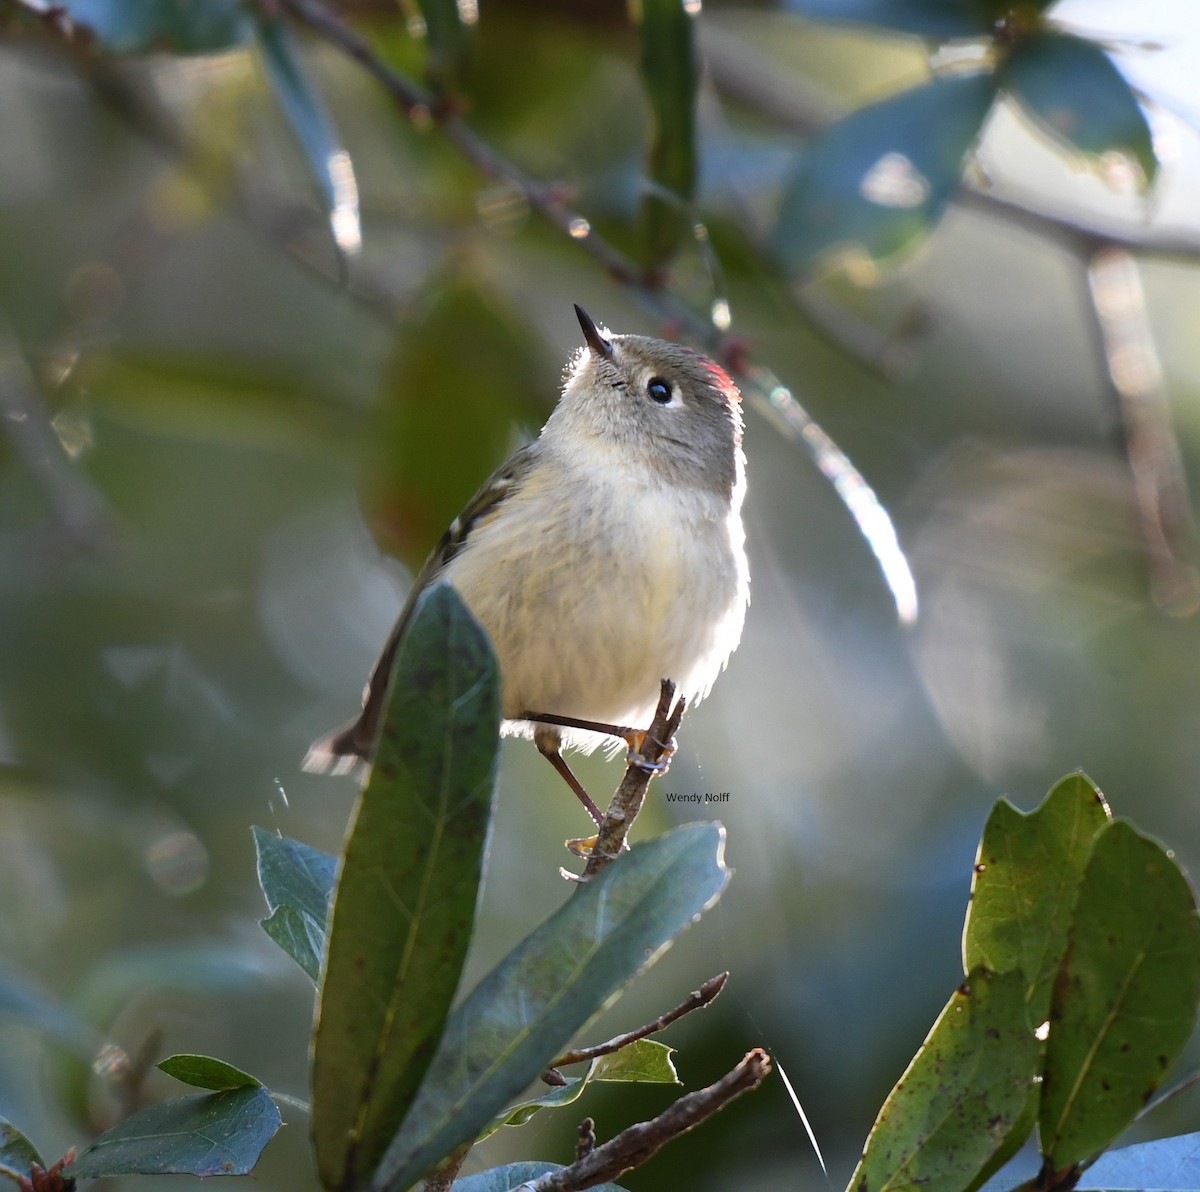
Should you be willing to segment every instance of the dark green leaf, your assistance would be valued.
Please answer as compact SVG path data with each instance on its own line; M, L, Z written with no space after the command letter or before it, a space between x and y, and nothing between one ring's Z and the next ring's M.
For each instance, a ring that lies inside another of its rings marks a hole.
M600 1057L597 1061L591 1079L617 1082L680 1083L672 1060L673 1048L649 1039L641 1039L612 1054Z
M643 217L649 265L659 266L671 256L694 221L688 214L696 179L695 110L698 73L695 50L694 17L681 0L634 0L632 5L640 34L642 78L654 117L654 131L650 151L648 175L652 186L644 204Z
M123 0L62 0L61 4L73 21L90 31L105 49L114 53L139 53L165 49L185 54L220 51L242 43L248 35L249 25L243 0L204 0L203 4L190 0L137 0L136 4Z
M181 1082L197 1087L212 1090L222 1090L261 1085L260 1081L243 1071L221 1060L199 1054L181 1053L166 1057L155 1066Z
M1200 1187L1200 1132L1156 1140L1105 1153L1084 1173L1077 1186L1081 1190L1101 1190L1105 1192L1193 1192Z
M985 0L787 0L787 7L808 16L823 20L872 24L898 31L935 39L976 38L991 37L994 23L993 6Z
M489 1137L502 1127L524 1125L542 1108L555 1108L575 1102L581 1095L590 1079L595 1066L593 1062L583 1077L568 1079L566 1084L549 1088L538 1096L523 1101L502 1111L480 1130L475 1141L479 1142Z
M1002 84L1034 117L1040 125L1078 151L1094 156L1120 152L1137 164L1146 182L1154 180L1158 165L1148 121L1131 87L1101 47L1090 41L1064 33L1043 29L1017 45L1000 74Z
M47 1167L39 1153L30 1141L18 1129L5 1119L0 1118L0 1178L12 1179L16 1176L29 1176L32 1164L36 1163L43 1168Z
M949 1002L903 1076L890 1093L872 1129L849 1188L881 1192L918 1187L924 1192L960 1192L980 1175L998 1150L1007 1143L1025 1108L1036 1071L1039 1045L1026 1023L1023 979L1019 973L994 974L975 969Z
M1021 971L1026 977L1031 1020L1041 1024L1048 1015L1053 982L1066 946L1069 921L1094 836L1111 818L1103 796L1084 774L1072 774L1054 786L1038 810L1024 815L1005 800L997 801L985 827L977 857L963 943L965 971L984 966L995 972Z
M254 827L253 832L258 859L258 875L271 915L262 925L267 934L317 982L325 948L327 923L336 874L337 858L300 842Z
M457 0L417 0L424 26L428 52L426 72L429 85L438 92L453 94L461 88L470 49L469 29L462 17L462 11Z
M544 1175L563 1170L560 1165L542 1162L526 1161L488 1170L454 1181L453 1192L513 1192L523 1184ZM610 1182L595 1186L597 1192L624 1192L619 1186Z
M282 1124L279 1112L268 1092L260 1087L245 1087L202 1095L193 1095L161 1102L139 1111L101 1135L80 1153L75 1163L64 1172L73 1179L130 1174L248 1175L266 1144Z
M832 126L808 148L787 188L773 238L773 249L789 273L802 276L833 249L865 253L874 258L886 257L909 246L935 223L959 185L963 164L993 103L997 86L991 73L942 78L859 110Z
M372 1185L377 1189L407 1187L461 1143L473 1137L489 1118L524 1088L563 1048L579 1029L719 895L729 876L723 860L724 832L718 823L687 824L655 839L637 844L593 881L579 887L569 901L513 950L451 1014L435 1060L408 1115L381 1163Z
M983 1187L1017 1155L1033 1132L1037 1124L1039 1104L1039 1086L1034 1083L1029 1086L1025 1103L1006 1135L975 1178L966 1187L965 1192L974 1192Z
M1140 834L1126 822L1117 819L1097 834L1070 928L1070 940L1053 993L1039 1124L1043 1151L1056 1169L1084 1160L1109 1144L1126 1126L1156 1088L1194 1028L1200 991L1200 924L1193 895L1177 865L1158 843Z
M489 640L452 588L442 583L422 598L396 662L389 706L371 776L358 805L338 887L314 1047L313 1128L320 1170L327 1187L361 1184L377 1164L406 1111L434 1054L459 978L473 926L497 765L500 710L498 670ZM464 1141L499 1107L497 1103L457 1140Z
M259 47L275 97L301 148L320 192L335 244L345 254L357 253L362 246L357 185L350 156L340 143L322 98L307 75L288 27L279 15L268 15L263 6L255 9Z

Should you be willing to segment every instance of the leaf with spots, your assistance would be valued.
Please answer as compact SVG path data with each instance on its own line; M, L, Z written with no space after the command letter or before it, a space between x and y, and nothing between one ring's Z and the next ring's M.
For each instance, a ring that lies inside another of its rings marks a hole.
M452 588L438 584L422 598L397 658L379 746L369 782L361 795L346 848L331 924L313 1058L313 1131L321 1177L327 1187L363 1186L408 1108L435 1051L459 979L474 921L496 773L500 711L498 671L489 640Z
M1055 784L1039 808L1025 815L1003 799L995 804L980 841L963 941L964 971L983 965L995 972L1021 971L1027 980L1026 994L1032 1023L1042 1023L1048 1015L1053 982L1066 946L1070 917L1095 834L1112 818L1100 790L1084 775L1076 772Z
M1194 1028L1200 996L1200 926L1194 896L1178 866L1157 842L1137 832L1129 823L1117 819L1097 834L1071 922L1068 946L1053 990L1039 1124L1043 1150L1055 1170L1086 1159L1107 1146L1127 1125L1157 1087Z
M1001 1148L1011 1148L1015 1126L1023 1119L1037 1067L1039 1044L1026 1024L1024 981L1019 973L994 974L977 968L952 997L909 1066L884 1103L848 1187L855 1192L892 1192L917 1186L924 1192L961 1192L987 1170Z

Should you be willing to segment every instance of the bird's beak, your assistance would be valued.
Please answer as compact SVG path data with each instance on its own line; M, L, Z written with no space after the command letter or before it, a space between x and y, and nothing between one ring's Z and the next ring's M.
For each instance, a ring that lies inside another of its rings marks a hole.
M576 303L574 307L588 348L597 356L610 361L614 359L613 344L603 336L595 323L587 313Z

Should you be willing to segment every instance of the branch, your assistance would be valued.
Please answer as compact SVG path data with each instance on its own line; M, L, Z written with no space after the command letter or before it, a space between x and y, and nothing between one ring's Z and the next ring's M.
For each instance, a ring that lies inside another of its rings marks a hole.
M705 1007L718 997L730 974L726 971L711 978L676 1007L653 1021L635 1030L588 1048L573 1050L563 1054L549 1066L552 1071L561 1067L590 1060L613 1053L641 1039L658 1032L692 1011Z
M569 1166L521 1185L518 1192L574 1192L619 1178L623 1173L643 1164L664 1146L722 1109L738 1096L757 1087L771 1070L770 1058L764 1050L756 1048L748 1053L736 1067L714 1084L681 1097L655 1119L631 1126Z
M664 772L675 747L674 738L687 703L682 698L673 704L676 685L668 679L662 679L659 703L638 755L631 753L625 774L604 816L581 879L586 882L607 867L620 853L625 846L626 837L642 805L649 783L653 777Z
M1151 330L1137 263L1127 249L1110 246L1097 250L1087 263L1089 307L1106 367L1106 374L1117 409L1149 573L1151 598L1159 609L1173 615L1190 616L1200 605L1200 549L1180 450L1171 422L1170 407Z

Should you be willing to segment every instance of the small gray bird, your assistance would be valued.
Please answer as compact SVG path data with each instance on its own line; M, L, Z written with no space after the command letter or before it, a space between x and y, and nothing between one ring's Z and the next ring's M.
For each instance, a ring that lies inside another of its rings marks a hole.
M679 344L637 335L611 335L575 306L586 344L567 364L561 398L536 441L519 450L493 474L451 525L422 568L365 689L363 712L352 724L311 746L304 768L343 774L368 763L376 745L390 670L418 597L434 581L450 582L491 637L502 676L503 733L532 738L599 823L600 813L561 756L564 746L587 751L616 736L629 740L653 718L664 676L692 703L706 695L740 640L750 590L741 511L746 481L739 391L727 373L711 360Z

